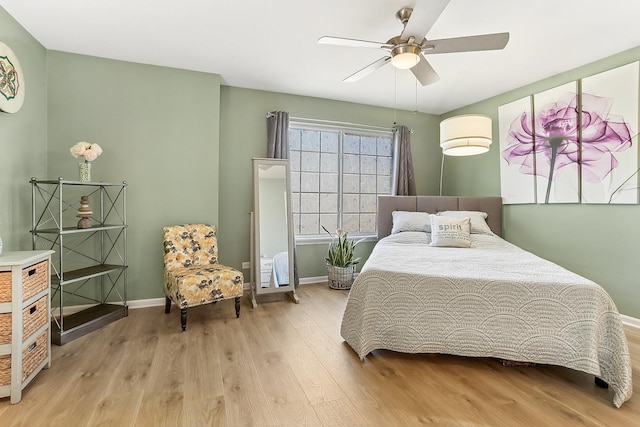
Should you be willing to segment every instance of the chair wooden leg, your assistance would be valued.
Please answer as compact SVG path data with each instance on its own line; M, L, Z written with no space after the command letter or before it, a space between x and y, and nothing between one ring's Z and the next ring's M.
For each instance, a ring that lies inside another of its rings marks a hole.
M240 314L240 297L235 297L235 304L236 318L239 318Z
M186 329L187 315L187 308L182 308L181 311L181 321L182 331L185 331Z
M171 306L171 302L170 298L166 297L165 308L165 313L170 313Z

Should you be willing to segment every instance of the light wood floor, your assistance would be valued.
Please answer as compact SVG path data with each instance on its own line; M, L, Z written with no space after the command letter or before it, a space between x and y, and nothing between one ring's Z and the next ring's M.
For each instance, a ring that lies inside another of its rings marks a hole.
M640 426L640 386L635 387L636 395L618 410L611 404L611 392L595 387L592 376L558 367L505 367L493 359L475 359L438 355L408 355L376 350L363 363L340 337L339 329L347 293L328 289L325 283L299 287L300 305L284 299L264 303L252 311L248 298L243 298L241 317L236 319L232 300L189 310L187 332L180 332L179 309L166 316L162 307L130 310L130 316L61 347L54 346L52 367L42 372L24 391L21 403L11 406L8 398L0 399L0 426L296 426L309 425L338 426L408 426L423 425L462 426ZM635 378L640 378L640 330L627 328Z

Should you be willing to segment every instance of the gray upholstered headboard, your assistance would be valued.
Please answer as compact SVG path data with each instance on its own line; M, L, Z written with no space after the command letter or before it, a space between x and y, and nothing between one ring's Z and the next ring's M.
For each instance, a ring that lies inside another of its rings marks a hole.
M392 212L397 210L400 211L410 211L434 213L449 210L456 210L479 211L485 212L489 215L486 220L492 231L498 236L502 236L502 201L501 197L467 197L445 196L378 196L377 221L377 227L378 239L390 235L392 228Z

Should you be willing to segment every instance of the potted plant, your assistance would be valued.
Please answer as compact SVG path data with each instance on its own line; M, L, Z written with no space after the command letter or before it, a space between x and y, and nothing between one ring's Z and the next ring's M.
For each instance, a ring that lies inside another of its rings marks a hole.
M332 237L332 241L329 246L326 259L329 287L333 289L350 289L352 284L355 271L355 267L359 262L360 258L355 258L355 247L362 239L356 242L348 239L348 233L338 229L336 233L338 239L323 226L323 230Z

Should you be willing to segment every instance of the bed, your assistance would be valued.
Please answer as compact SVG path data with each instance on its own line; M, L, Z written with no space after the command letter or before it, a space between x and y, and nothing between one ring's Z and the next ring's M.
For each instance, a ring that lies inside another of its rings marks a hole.
M490 357L508 361L562 366L591 374L612 387L614 406L619 407L632 395L631 366L627 343L617 308L605 290L593 282L510 244L501 238L502 206L500 197L380 196L378 200L378 242L352 285L342 320L341 335L362 360L373 350L382 349L408 353L435 353L474 357ZM440 213L464 221L463 216L470 215L470 248L434 247L427 244L439 234L416 229L416 223L391 222L401 214L421 218L427 213ZM478 221L479 212L486 213L484 221Z

